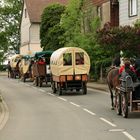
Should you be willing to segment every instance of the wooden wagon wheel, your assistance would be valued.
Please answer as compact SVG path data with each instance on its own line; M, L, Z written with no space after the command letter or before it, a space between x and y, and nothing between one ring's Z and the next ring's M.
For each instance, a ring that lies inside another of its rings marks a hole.
M51 83L51 86L53 93L57 93L56 92L55 82L53 80Z
M121 96L121 104L122 116L125 118L129 117L128 116L128 93L122 93Z
M59 96L62 95L62 89L60 83L58 83L57 86L58 90L58 94Z
M35 76L35 86L38 86L39 81L37 76L36 78Z
M26 75L24 73L23 78L23 82L26 82Z
M44 78L40 77L38 79L39 83L38 81L39 84L39 87L42 87L43 79Z
M82 89L82 94L85 95L87 94L87 86L85 82L83 82Z
M120 115L121 115L122 111L121 110L121 96L117 91L115 98L115 109L117 114Z

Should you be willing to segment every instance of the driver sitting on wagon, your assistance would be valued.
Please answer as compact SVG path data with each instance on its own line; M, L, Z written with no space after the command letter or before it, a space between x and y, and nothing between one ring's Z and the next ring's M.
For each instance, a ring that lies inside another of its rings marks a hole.
M125 72L129 74L132 78L133 82L136 82L137 78L136 74L136 70L134 68L131 64L131 63L128 58L126 58L124 59L124 63L119 69L119 75L122 76L122 73Z
M40 57L37 63L42 65L46 64L45 60L41 57Z

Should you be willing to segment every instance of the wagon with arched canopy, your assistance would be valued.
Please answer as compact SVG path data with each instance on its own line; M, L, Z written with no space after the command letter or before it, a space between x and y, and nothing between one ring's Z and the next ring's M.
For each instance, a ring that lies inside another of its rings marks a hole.
M41 87L44 81L47 85L48 82L50 82L50 56L52 55L53 51L43 51L41 52L36 52L34 58L35 61L32 67L32 75L34 78L35 84L36 86L40 86ZM44 63L39 63L40 60L43 60Z
M19 66L20 60L21 62L22 55L18 54L16 54L12 56L10 60L11 72L11 78L16 78L16 76L19 76L20 78Z
M76 47L64 47L66 48L61 48L55 51L51 56L50 61L50 65L52 77L51 86L52 84L52 89L54 93L58 90L58 94L61 95L63 91L72 90L80 91L81 90L83 94L86 94L87 92L87 86L88 76L90 68L90 59L87 53L83 49Z

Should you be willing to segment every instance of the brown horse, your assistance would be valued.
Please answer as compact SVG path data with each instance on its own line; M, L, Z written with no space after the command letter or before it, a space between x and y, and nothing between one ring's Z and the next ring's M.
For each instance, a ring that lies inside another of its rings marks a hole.
M114 67L110 69L107 75L107 83L110 91L111 97L112 110L113 108L114 110L114 102L113 97L115 96L117 89L116 87L119 86L119 68L115 67Z

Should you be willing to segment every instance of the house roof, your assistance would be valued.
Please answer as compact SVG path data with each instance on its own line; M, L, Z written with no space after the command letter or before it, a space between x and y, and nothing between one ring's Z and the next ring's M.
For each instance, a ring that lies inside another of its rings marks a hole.
M68 0L24 0L25 3L27 8L27 11L29 15L30 21L33 22L39 23L41 20L41 15L44 9L45 8L49 5L55 3L59 3L65 5L67 4Z
M109 0L92 0L94 5L100 5L106 2L111 1Z

